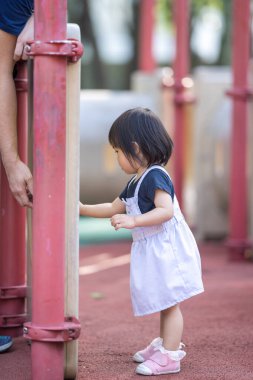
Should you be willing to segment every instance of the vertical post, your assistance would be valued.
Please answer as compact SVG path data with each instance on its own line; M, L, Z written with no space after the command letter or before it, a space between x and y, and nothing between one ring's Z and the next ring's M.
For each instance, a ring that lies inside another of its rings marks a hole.
M26 268L27 291L26 307L27 311L27 321L31 321L32 309L31 301L32 299L31 289L32 287L32 220L33 210L27 210L27 239L26 246L27 244L26 255L26 262L27 270ZM28 166L33 174L33 60L28 60L27 68L28 74L28 139L27 143L28 147Z
M247 88L248 84L248 75L250 47L250 1L246 0L242 2L239 0L233 0L233 23L232 46L233 87L227 94L232 97L233 104L232 119L231 151L230 172L229 218L229 236L228 245L233 258L242 256L249 243L247 241L247 211L248 205L247 182L247 127L248 107L247 103L251 91Z
M187 76L189 67L189 59L188 61L189 53L189 0L174 0L174 22L176 29L176 53L174 65L174 89L175 119L174 144L175 144L174 163L174 180L177 197L180 204L182 203L182 199L184 170L184 132L185 122L184 117L185 105L188 101L185 96L185 89L184 78Z
M141 0L140 5L140 18L139 41L139 46L138 69L141 71L148 72L152 72L155 68L155 61L153 56L152 45L153 36L154 16L154 0Z
M10 191L5 171L1 163L0 194L0 289L0 334L5 335L17 336L22 335L22 328L25 321L25 298L26 294L25 275L25 268L26 246L25 238L26 220L26 212L25 208L20 207L12 195ZM18 148L20 157L23 162L27 163L27 68L25 62L18 64L17 76L15 80L17 95L17 118Z
M44 340L43 335L45 331L63 328L64 322L64 279L65 239L65 192L66 187L65 180L66 142L66 69L67 61L66 57L48 55L47 50L51 47L43 45L44 55L35 55L34 62L34 136L33 161L34 173L33 244L32 283L32 328L38 331L38 339L32 341L32 375L35 380L62 380L64 376L64 342L48 338ZM35 0L35 41L42 41L66 40L66 30L67 0Z
M75 316L77 319L79 311L79 202L79 196L80 178L79 174L80 148L80 139L79 135L80 127L80 78L81 60L77 62L69 62L67 69L67 129L66 133L67 139L66 185L66 260L65 301L65 316L70 317ZM78 367L78 341L65 343L65 372L64 374L66 379L75 379ZM67 24L67 37L81 41L80 29L77 24Z

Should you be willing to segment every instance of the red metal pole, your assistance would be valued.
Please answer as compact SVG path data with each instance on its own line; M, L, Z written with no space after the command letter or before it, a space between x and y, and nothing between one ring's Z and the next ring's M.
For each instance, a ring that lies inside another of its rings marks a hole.
M25 279L26 243L25 239L26 219L26 210L20 207L10 192L7 178L3 166L1 164L1 184L0 195L1 199L0 214L1 215L0 222L0 334L5 335L18 336L22 335L23 327L26 318L25 311L25 304L26 290ZM27 70L26 63L19 63L17 76L15 80L17 95L17 120L18 142L18 148L20 157L23 162L27 163Z
M32 323L31 328L34 333L32 345L32 375L34 380L62 380L64 376L64 342L51 336L51 331L63 330L64 322L64 271L65 249L65 186L66 136L66 72L67 58L56 55L48 55L51 46L57 50L60 44L54 41L66 40L67 0L35 0L35 46L37 41L52 41L39 48L44 55L35 55L34 62L34 148L33 152L34 172L33 244L32 283Z
M232 97L233 103L233 119L232 124L231 147L230 178L229 217L230 228L228 245L232 256L242 256L245 250L248 246L247 237L248 233L247 228L247 211L248 207L247 188L247 121L248 106L247 103L251 91L247 88L248 84L248 78L250 46L250 0L241 1L239 0L233 0L233 24L232 47L233 83L233 88L227 93Z
M138 66L138 70L146 72L151 72L155 70L156 65L153 54L152 47L153 36L154 16L154 0L141 0L140 5L140 18L139 41L139 49Z
M174 98L175 110L175 123L174 142L175 146L174 161L174 180L177 197L180 204L182 204L183 181L184 173L184 123L184 115L185 105L188 101L184 94L185 88L183 79L188 75L189 65L189 0L174 0L174 23L176 27L176 53L174 65L174 88L175 94Z

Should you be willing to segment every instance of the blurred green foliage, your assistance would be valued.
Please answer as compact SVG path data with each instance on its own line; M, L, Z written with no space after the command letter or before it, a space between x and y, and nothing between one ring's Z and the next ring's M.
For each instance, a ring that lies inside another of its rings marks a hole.
M100 54L95 29L94 20L91 16L91 9L90 5L92 0L72 0L68 2L69 16L69 22L77 23L80 27L85 50L84 56L82 60L82 88L105 88L117 90L128 89L130 81L131 72L137 70L138 42L138 32L140 0L128 0L131 8L132 15L132 22L126 22L129 35L131 36L133 49L133 56L131 60L124 64L108 64L103 61ZM224 25L221 38L220 49L217 60L211 65L226 65L230 64L230 37L232 0L190 0L190 35L191 35L194 25L200 14L203 7L214 7L221 11ZM155 12L156 18L156 22L162 23L167 28L173 30L173 0L156 0ZM194 52L190 52L191 56L191 65L193 69L196 66L206 64ZM108 5L108 13L113 9L109 6L110 0L99 0L104 7ZM167 62L169 66L173 62Z

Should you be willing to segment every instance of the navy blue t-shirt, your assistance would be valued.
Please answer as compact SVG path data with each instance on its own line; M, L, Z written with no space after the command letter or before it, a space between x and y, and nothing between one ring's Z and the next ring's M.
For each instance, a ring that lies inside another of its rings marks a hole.
M155 208L154 199L155 195L155 191L158 189L162 190L166 192L171 196L172 200L174 199L174 188L173 184L168 175L161 170L157 168L158 169L153 169L149 172L147 174L141 183L138 195L138 203L140 210L142 214L150 211ZM133 178L129 181L127 185L119 197L122 200L133 197L137 184L141 177L136 181L134 181Z
M0 0L0 29L10 34L18 36L23 29L27 21L33 13L34 5L34 0Z

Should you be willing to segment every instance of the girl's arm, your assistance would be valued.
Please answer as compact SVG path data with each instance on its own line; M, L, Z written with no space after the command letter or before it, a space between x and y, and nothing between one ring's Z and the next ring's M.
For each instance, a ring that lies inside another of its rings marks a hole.
M111 203L107 203L91 205L82 204L80 201L79 204L80 215L93 217L102 218L111 218L113 215L121 213L124 214L126 210L125 208L125 204L119 199L121 198L117 198Z
M154 201L156 208L144 214L134 216L124 215L114 215L111 219L111 223L117 231L120 228L124 228L131 229L137 227L142 227L155 225L163 223L169 220L173 217L173 205L171 196L166 192L158 189L155 193L155 197Z

